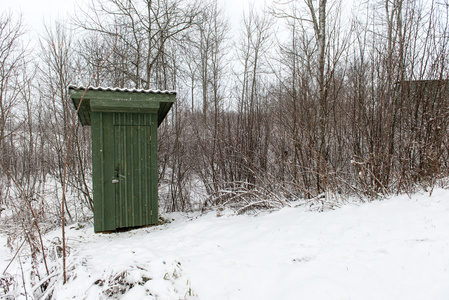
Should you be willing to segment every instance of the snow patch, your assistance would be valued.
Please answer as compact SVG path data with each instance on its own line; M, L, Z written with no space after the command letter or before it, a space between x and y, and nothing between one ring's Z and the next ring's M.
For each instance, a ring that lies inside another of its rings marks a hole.
M347 204L332 210L312 211L305 205L292 205L270 213L262 213L256 216L238 215L225 211L202 214L171 214L164 217L171 221L159 226L109 234L94 234L92 225L81 223L67 227L69 252L68 263L68 284L62 285L59 231L48 232L45 236L51 271L52 292L44 291L52 299L212 299L216 300L235 299L390 299L449 299L449 190L435 189L430 197L428 193L399 196L357 205ZM0 281L0 299L25 299L21 271L29 275L32 271L25 252L20 252L22 264L15 260ZM5 247L0 247L0 267L4 270L14 254ZM33 288L27 276L28 299ZM5 246L7 237L0 233L0 240Z

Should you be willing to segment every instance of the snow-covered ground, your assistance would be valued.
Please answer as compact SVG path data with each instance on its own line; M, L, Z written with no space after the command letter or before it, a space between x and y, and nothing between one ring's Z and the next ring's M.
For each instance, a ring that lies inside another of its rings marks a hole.
M349 204L335 210L313 213L302 207L288 207L276 212L250 216L245 215L235 216L229 214L219 217L213 212L203 215L168 215L174 221L160 226L110 234L94 234L92 226L68 226L68 244L70 248L68 285L55 284L53 299L105 299L109 298L135 299L299 299L449 299L449 191L437 188L430 197L428 192L357 205ZM10 258L5 249L0 249L1 258L0 265L3 271ZM60 232L52 232L45 237L51 242ZM7 272L20 274L20 268L16 265Z

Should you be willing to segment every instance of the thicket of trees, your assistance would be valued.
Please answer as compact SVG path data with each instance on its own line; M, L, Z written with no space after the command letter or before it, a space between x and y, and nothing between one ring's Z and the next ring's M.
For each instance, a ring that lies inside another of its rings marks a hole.
M6 209L1 230L8 233L10 246L18 251L27 244L34 265L30 281L40 285L32 290L36 297L51 293L47 288L58 265L50 260L60 257L61 242L55 241L51 247L44 246L41 233L65 221L72 222L90 219L92 208L90 127L83 128L76 119L74 108L67 94L68 84L136 88L177 90L178 101L159 129L159 191L161 208L167 211L183 211L213 207L229 207L240 213L281 207L291 200L303 199L321 209L337 205L348 196L355 196L364 201L397 193L409 193L418 188L431 189L448 177L449 145L448 135L449 109L449 1L371 0L357 5L355 16L343 12L340 0L296 0L275 2L264 10L248 9L238 30L234 29L218 0L92 0L89 9L76 11L70 19L46 25L45 30L38 40L30 43L25 24L18 15L4 11L0 16L0 210ZM9 285L4 275L0 284Z
M76 121L73 138L68 140L75 113L67 93L68 84L177 90L179 100L159 130L159 163L160 197L164 209L169 211L201 209L216 205L231 207L240 212L279 207L293 199L309 199L321 207L334 205L349 195L356 195L363 201L395 193L411 192L418 187L431 188L448 175L448 57L449 2L443 1L373 0L358 4L356 16L344 13L339 0L278 1L263 11L249 8L238 30L232 27L223 7L215 0L201 1L188 0L94 1L87 10L77 10L70 19L48 25L36 44L27 43L26 26L17 14L5 12L0 16L0 127L1 175L0 204L13 209L18 214L33 209L38 217L60 223L62 194L60 188L64 183L70 192L66 209L68 221L81 220L92 210L90 128L83 128Z

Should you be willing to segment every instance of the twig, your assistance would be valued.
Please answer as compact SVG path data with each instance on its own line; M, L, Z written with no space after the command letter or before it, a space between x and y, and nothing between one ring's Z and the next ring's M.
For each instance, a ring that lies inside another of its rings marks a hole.
M32 287L32 292L36 291L36 289L40 287L40 286L48 280L58 275L59 274L55 272L47 276L41 280Z
M28 294L26 288L25 276L23 271L23 267L20 259L20 254L19 257L19 261L22 277L23 287L26 300L28 300Z
M25 243L26 241L26 239L24 239L22 243L17 250L15 254L11 260L6 267L2 274L5 275L5 274L7 270L10 266L18 254L19 254L20 250Z

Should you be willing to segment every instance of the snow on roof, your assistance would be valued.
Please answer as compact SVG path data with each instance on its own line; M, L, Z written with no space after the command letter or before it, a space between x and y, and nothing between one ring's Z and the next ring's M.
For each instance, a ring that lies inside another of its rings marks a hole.
M136 93L153 94L161 94L176 95L176 91L161 90L143 89L135 89L121 88L115 87L117 88L107 87L96 87L88 86L87 90L92 91L101 91L122 92ZM86 90L86 89L86 87L82 86L69 85L67 89L78 90Z

